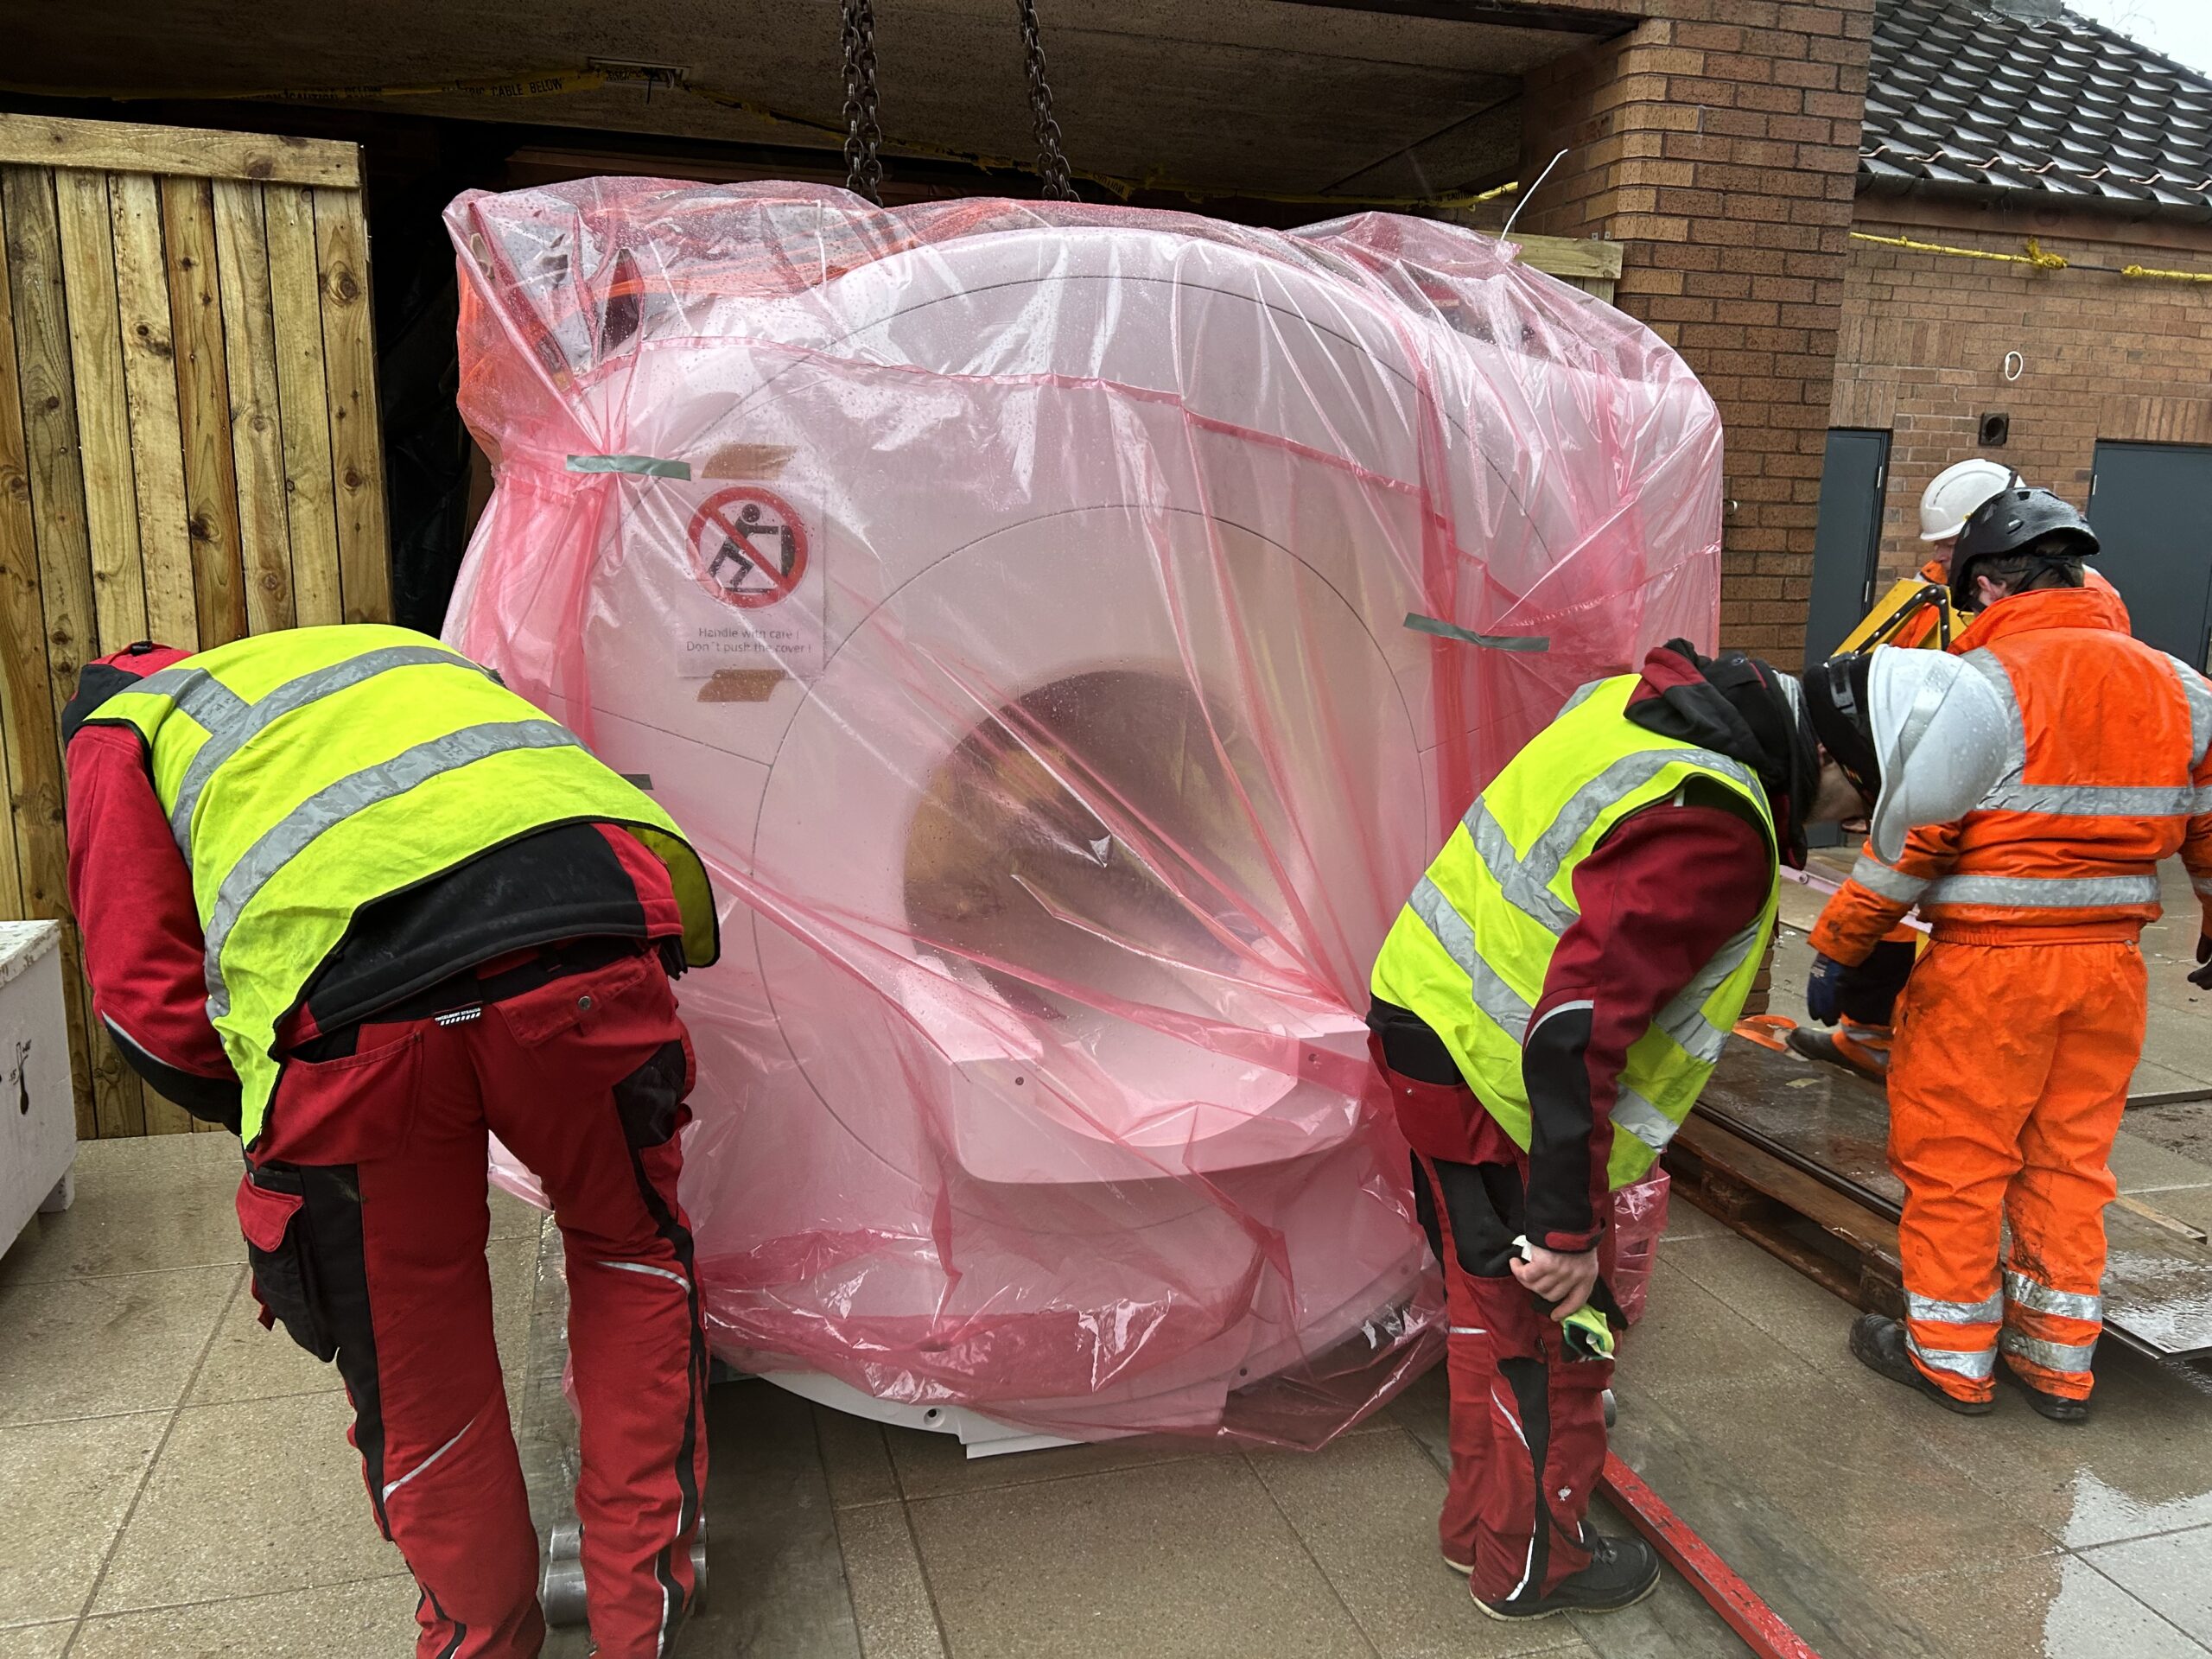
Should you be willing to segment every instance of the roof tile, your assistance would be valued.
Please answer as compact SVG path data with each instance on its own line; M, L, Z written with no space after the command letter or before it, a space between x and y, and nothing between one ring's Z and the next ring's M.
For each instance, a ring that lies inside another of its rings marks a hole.
M2068 11L2054 21L2016 17L1966 0L1878 0L1860 157L1862 177L1888 181L1919 180L1980 188L1997 194L2102 198L2203 216L2212 204L2212 79L2159 56L2117 32Z

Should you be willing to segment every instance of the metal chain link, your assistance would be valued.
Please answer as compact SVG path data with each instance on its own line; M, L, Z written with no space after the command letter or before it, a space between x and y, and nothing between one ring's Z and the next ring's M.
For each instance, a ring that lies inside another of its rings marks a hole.
M1045 198L1052 200L1075 200L1075 194L1063 149L1061 131L1053 113L1052 92L1046 79L1045 55L1033 0L1017 0L1038 154L1037 167Z
M848 189L880 206L883 171L880 157L882 133L879 120L872 0L842 0L841 36L846 94L843 110L849 134L844 149L849 168Z

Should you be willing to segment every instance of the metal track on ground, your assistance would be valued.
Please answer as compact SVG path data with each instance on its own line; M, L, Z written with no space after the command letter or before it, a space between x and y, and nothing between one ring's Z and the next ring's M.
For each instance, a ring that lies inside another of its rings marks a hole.
M1834 1069L1732 1039L1696 1109L1757 1147L1889 1219L1901 1215L1904 1187L1887 1166L1888 1106L1879 1089ZM2123 1195L2106 1211L2108 1257L2104 1288L2107 1332L2129 1345L2157 1357L2195 1359L2212 1353L2212 1244L2196 1230L2157 1212L2151 1204Z

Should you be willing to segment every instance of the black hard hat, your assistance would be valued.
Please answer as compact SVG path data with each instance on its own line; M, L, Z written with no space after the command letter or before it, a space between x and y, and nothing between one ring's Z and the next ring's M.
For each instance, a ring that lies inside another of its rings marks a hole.
M2050 490L2015 485L1999 492L1967 517L1951 556L1949 576L1953 607L1967 613L1980 608L1973 582L1974 566L1980 560L2022 552L2052 537L2064 538L2071 557L2090 556L2099 552L2099 539L2080 512Z
M1873 737L1869 688L1872 651L1866 650L1832 658L1804 675L1802 683L1808 715L1821 747L1835 760L1854 788L1872 804L1880 797L1880 765Z

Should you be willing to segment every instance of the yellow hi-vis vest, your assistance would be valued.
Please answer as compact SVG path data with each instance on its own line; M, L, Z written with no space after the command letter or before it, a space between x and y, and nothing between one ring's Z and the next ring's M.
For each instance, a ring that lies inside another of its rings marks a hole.
M1749 768L1722 754L1643 729L1624 715L1637 676L1599 680L1579 691L1556 721L1523 748L1478 798L1415 890L1383 944L1371 976L1374 995L1417 1014L1445 1042L1477 1098L1524 1151L1530 1144L1531 1111L1522 1070L1522 1043L1560 937L1580 914L1573 883L1577 867L1625 816L1675 795L1694 779L1707 779L1744 797L1766 830L1771 862L1777 839L1764 791ZM1730 939L1630 1048L1619 1080L1609 1175L1616 1190L1644 1176L1695 1103L1750 993L1775 922L1778 882L1774 880L1759 918Z
M705 869L672 820L643 792L588 754L575 736L475 664L425 636L395 626L357 625L298 629L240 639L173 664L103 702L91 721L132 725L145 741L156 793L190 870L204 941L208 1014L243 1084L241 1136L252 1144L276 1083L276 1032L361 906L434 879L477 855L533 831L575 822L622 824L668 868L683 918L686 961L704 966L718 954L717 921Z

